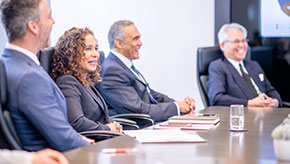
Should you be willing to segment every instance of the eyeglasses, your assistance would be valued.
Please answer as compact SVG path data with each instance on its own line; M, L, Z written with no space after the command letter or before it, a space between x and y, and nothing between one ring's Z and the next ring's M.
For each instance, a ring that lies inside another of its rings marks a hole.
M247 40L249 39L244 39L240 40L234 40L232 41L228 40L224 41L227 42L232 43L237 45L241 43L243 43L243 44L249 41Z

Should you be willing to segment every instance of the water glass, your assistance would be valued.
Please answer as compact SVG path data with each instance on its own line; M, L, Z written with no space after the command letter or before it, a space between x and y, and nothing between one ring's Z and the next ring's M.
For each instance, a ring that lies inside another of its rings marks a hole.
M242 105L238 105L234 104L236 105L231 105L230 108L230 130L236 131L240 131L244 130L244 106Z

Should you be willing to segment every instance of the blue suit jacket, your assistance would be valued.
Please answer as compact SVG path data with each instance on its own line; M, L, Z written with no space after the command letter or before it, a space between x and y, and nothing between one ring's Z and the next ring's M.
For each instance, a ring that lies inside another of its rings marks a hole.
M105 124L113 121L109 119L109 118L107 105L99 93L94 87L95 93L92 88L84 88L78 80L74 76L70 75L62 75L56 79L56 83L59 87L63 93L66 99L67 105L68 119L70 123L78 132L94 130L111 130L108 126L103 124Z
M242 104L247 106L247 100L254 98L252 95L250 90L245 81L242 77L234 67L227 59L223 57L214 61L210 63L209 70L209 80L207 84L208 90L208 94L210 105L221 105L228 106L232 104ZM281 106L282 102L279 93L273 88L268 80L265 75L265 74L260 66L257 62L249 60L244 60L244 65L247 70L249 74L253 79L261 91L269 96L278 100ZM260 78L262 76L265 78Z
M102 81L99 86L101 90L99 90L106 101L115 111L115 113L121 114L124 113L136 113L149 114L153 120L157 121L161 121L166 120L170 117L177 114L177 108L175 104L174 105L174 100L164 95L153 90L151 90L152 96L160 103L155 104L150 100L148 92L146 89L146 84L139 80L123 62L117 57L114 54L110 53L108 57L103 61L101 71Z
M25 150L35 151L47 148L52 148L60 151L64 151L90 144L86 141L82 140L82 136L75 131L67 121L67 115L65 99L61 92L47 73L27 56L15 50L5 49L2 58L6 67L8 84L8 108L11 113L11 116L23 145Z

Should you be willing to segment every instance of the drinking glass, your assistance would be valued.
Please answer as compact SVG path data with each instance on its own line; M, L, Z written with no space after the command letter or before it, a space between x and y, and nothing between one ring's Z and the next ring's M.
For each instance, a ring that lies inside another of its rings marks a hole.
M244 127L244 106L242 105L234 104L236 105L231 105L230 108L230 130L237 131L241 131L245 130Z

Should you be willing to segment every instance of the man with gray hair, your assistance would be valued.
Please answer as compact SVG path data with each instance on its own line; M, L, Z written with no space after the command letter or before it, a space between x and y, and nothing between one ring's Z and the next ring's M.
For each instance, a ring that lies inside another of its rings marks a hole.
M67 120L67 115L65 99L62 93L50 77L40 65L36 53L41 49L49 46L49 38L50 32L54 23L49 5L45 0L3 0L1 4L1 19L7 34L9 42L6 45L1 57L4 63L7 73L8 95L8 101L7 106L10 113L18 134L25 150L35 151L47 148L52 148L60 151L64 151L83 146L90 145L91 140L77 133L71 126Z
M208 88L208 94L210 105L219 105L228 106L232 104L242 104L249 107L274 107L281 106L282 102L279 93L271 85L261 67L257 62L245 59L248 50L247 35L247 30L242 26L236 23L232 23L230 24L226 24L222 26L218 33L219 45L225 56L220 59L218 59L210 63L209 70L209 80L207 84Z
M122 20L114 23L111 27L108 34L108 40L110 45L111 51L108 57L103 62L101 71L102 81L99 86L101 94L112 109L109 109L110 115L128 113L134 113L149 114L154 121L163 121L174 115L185 114L192 112L195 107L194 100L188 96L183 99L185 100L176 101L163 94L157 92L151 89L145 79L133 64L133 60L139 59L139 50L142 45L141 39L141 35L132 21Z

